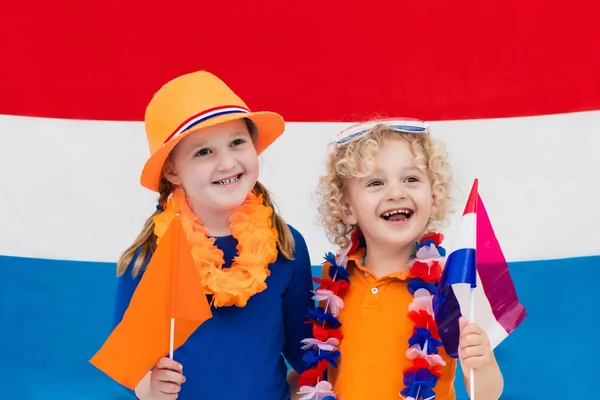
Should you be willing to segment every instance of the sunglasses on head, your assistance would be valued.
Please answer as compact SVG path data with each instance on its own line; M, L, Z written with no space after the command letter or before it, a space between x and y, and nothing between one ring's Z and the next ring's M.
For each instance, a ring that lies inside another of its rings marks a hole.
M379 124L384 124L394 131L408 133L416 133L427 132L427 125L423 121L415 119L405 118L407 119L384 119L371 121L354 125L347 128L342 131L337 135L336 140L337 145L341 146L359 139L369 132L374 127Z

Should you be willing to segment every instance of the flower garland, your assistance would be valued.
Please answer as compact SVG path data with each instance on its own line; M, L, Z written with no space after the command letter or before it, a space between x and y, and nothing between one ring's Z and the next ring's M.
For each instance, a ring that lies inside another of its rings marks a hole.
M408 319L414 323L413 334L408 341L408 348L405 355L413 364L403 370L403 382L405 387L401 389L400 396L405 400L430 400L435 398L434 389L441 374L439 369L446 364L438 352L438 347L442 345L433 314L432 302L445 262L446 251L441 245L444 236L440 233L430 232L422 236L416 244L416 254L411 257L409 274L410 280L407 285L409 292L415 297L408 308ZM343 336L338 318L343 305L343 299L350 288L349 273L346 268L349 255L355 252L357 248L365 246L364 239L358 229L351 235L351 245L335 254L326 253L324 265L329 265L328 278L313 278L320 286L315 290L313 299L324 303L324 307L319 306L309 309L308 323L312 325L313 337L302 340L304 353L303 359L308 369L298 376L299 394L303 394L302 400L332 400L336 398L332 385L327 379L327 370L329 365L337 368L336 360L341 356L338 348Z
M181 217L183 228L192 247L192 254L201 277L203 288L206 294L213 295L212 303L215 307L232 306L244 307L251 296L266 289L265 279L270 275L269 264L277 260L277 231L272 226L271 216L274 209L263 204L262 196L257 196L251 192L245 201L230 217L230 227L233 237L238 240L238 253L229 269L222 269L224 253L214 245L215 239L207 236L208 232L191 209L182 190L176 189L166 204L163 211L154 217L155 232L159 244L170 223L178 213Z

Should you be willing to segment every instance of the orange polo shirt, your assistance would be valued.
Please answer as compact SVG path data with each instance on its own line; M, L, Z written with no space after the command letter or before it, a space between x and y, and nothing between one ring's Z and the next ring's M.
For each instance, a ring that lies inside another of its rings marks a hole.
M412 366L412 361L405 356L414 324L408 317L408 307L414 297L410 293L407 288L408 271L403 271L378 278L360 262L364 254L364 249L359 249L349 257L348 268L350 276L350 289L344 300L344 306L338 319L342 324L343 339L339 347L341 355L337 361L338 369L330 367L328 372L329 380L333 385L339 400L364 400L368 399L387 400L398 400L400 391L404 388L403 381L403 369ZM434 389L437 400L455 400L454 382L456 367L456 360L449 357L441 345L438 351L447 364L441 370L442 375ZM328 269L324 268L322 277L328 277Z

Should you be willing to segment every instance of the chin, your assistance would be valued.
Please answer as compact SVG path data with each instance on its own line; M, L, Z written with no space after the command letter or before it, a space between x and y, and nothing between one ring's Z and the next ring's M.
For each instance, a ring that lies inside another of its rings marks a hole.
M405 228L400 230L394 229L386 229L380 236L380 238L390 245L396 247L405 246L416 243L424 231L420 230L414 229L410 227L402 227Z
M233 210L241 206L244 202L246 198L246 196L232 196L221 202L217 202L213 205L215 209L229 210Z

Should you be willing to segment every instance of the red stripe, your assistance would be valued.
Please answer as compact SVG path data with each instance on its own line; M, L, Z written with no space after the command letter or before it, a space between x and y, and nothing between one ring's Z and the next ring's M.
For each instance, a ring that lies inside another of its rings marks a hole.
M464 215L471 213L476 213L477 211L477 207L479 198L478 189L478 179L475 179L472 186L471 191L468 198L463 214Z
M222 106L214 107L196 114L188 118L175 129L172 134L170 134L164 142L165 143L169 141L182 127L192 120L203 114L207 114L213 111L226 108L236 108L243 109L249 111L249 110L243 107L239 106L225 105L227 106Z
M155 6L143 0L98 2L29 0L5 2L0 17L0 86L0 113L68 118L141 120L151 95L166 81L182 73L205 68L221 76L243 97L252 109L273 109L292 121L346 121L375 114L408 115L429 120L515 116L600 109L600 54L597 49L599 4L594 0L575 0L550 3L546 0L467 0L457 3L445 0L413 1L382 0L375 5L362 1L303 1L299 7L279 1L262 2L260 7L249 1L203 2L184 0Z

